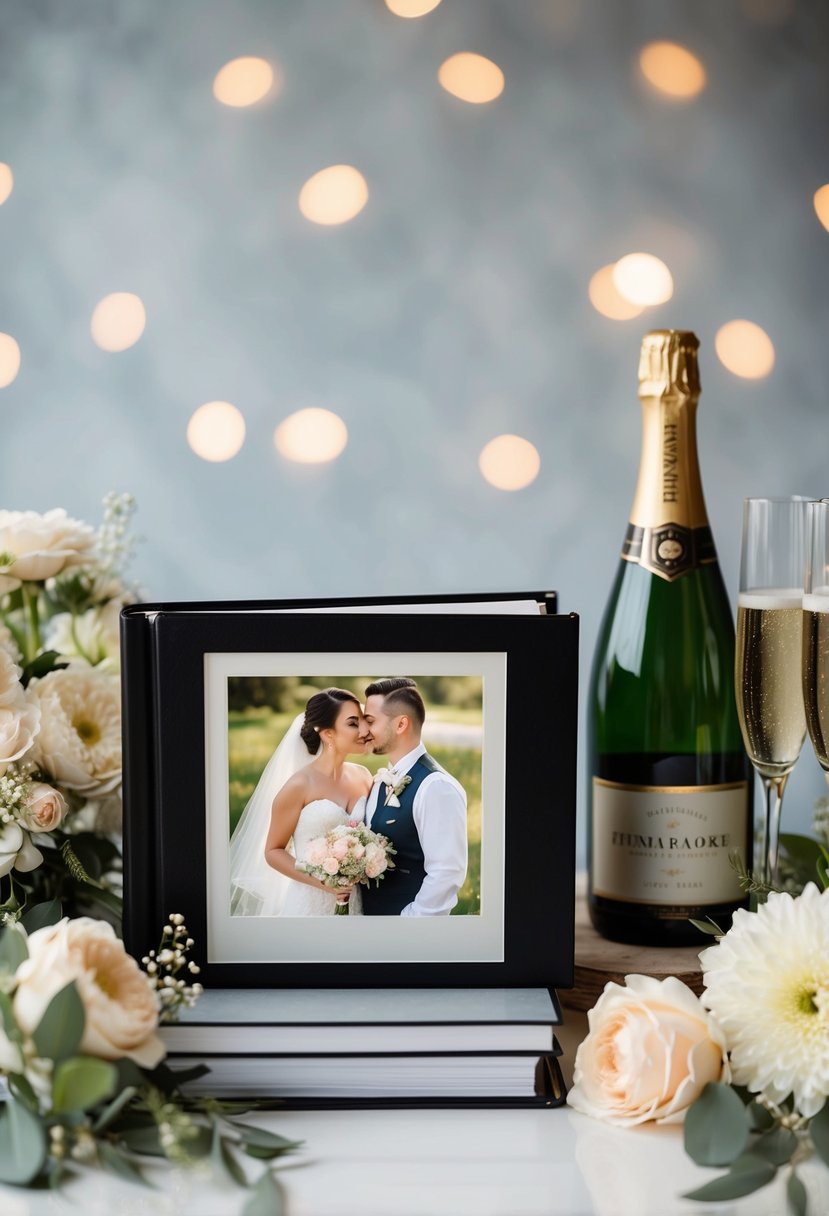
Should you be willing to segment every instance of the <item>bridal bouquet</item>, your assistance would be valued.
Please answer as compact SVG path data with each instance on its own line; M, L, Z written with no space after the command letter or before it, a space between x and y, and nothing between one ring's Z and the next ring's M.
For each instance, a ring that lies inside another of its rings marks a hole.
M389 868L395 868L391 856L396 852L387 837L374 832L363 824L352 820L330 830L326 835L313 839L309 844L306 858L296 862L296 868L315 877L334 892L354 884L370 885L372 879L378 884ZM346 902L336 904L335 914L348 915L350 905Z
M32 902L59 900L70 915L92 910L116 918L120 912L121 724L119 664L119 613L135 596L123 580L123 569L135 543L127 534L134 504L128 495L105 498L103 522L97 531L59 509L44 512L0 510L0 914L14 914Z

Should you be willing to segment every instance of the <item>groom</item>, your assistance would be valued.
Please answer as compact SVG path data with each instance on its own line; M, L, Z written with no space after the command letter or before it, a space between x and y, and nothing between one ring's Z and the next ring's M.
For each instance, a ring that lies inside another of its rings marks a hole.
M466 795L460 784L436 763L420 740L426 709L414 679L394 678L377 681L366 688L364 717L369 734L366 739L373 754L388 756L387 773L392 783L377 779L367 801L366 822L371 829L389 838L396 851L393 870L388 870L379 884L363 888L363 915L437 916L448 915L457 902L458 892L464 881L467 867Z

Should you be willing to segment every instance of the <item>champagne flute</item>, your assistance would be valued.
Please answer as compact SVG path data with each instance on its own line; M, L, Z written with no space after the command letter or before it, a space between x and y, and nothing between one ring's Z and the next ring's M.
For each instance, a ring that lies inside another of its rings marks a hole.
M806 722L817 758L829 783L829 500L809 503L807 508L808 542L804 586L803 611L802 683Z
M735 688L739 721L748 756L762 779L765 793L765 829L761 873L763 882L770 885L776 880L781 809L785 786L805 740L806 724L801 685L802 593L805 558L807 498L797 496L786 498L747 498L744 503L735 669Z

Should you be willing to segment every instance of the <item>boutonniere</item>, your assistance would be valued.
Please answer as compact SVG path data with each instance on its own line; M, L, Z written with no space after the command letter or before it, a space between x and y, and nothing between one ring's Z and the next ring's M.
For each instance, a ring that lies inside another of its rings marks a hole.
M387 792L383 806L400 807L399 795L412 780L411 776L407 774L401 776L386 766L378 770L375 777L375 782L387 785Z

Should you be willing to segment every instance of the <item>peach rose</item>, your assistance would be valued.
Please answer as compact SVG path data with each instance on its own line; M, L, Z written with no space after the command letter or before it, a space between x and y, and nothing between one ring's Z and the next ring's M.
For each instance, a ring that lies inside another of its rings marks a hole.
M349 850L349 844L347 838L340 838L334 842L331 850L332 854L336 859L340 860L344 859Z
M626 976L626 987L610 982L588 1015L589 1033L577 1050L574 1069L574 1083L567 1100L574 1109L617 1125L632 1125L648 1121L675 1122L682 1120L686 1108L698 1097L706 1083L719 1080L723 1074L725 1045L721 1031L688 987L673 976L660 981L643 975Z
M164 1046L157 1034L158 1014L155 996L145 976L107 923L82 916L34 931L28 938L29 958L18 967L13 1007L18 1026L28 1035L34 1032L51 1000L68 982L74 981L84 1007L86 1022L80 1049L82 1053L105 1059L130 1058L140 1066L154 1068L165 1055Z
M33 832L50 832L60 825L66 810L66 803L62 793L45 783L33 783L23 816L26 827Z
M325 872L331 875L337 874L339 867L339 863L336 857L327 856L322 863L322 867Z
M310 842L308 849L307 858L311 864L318 865L322 863L327 855L327 846L323 838Z
M377 877L385 871L387 867L385 859L377 858L368 861L365 868L366 875L369 879Z

